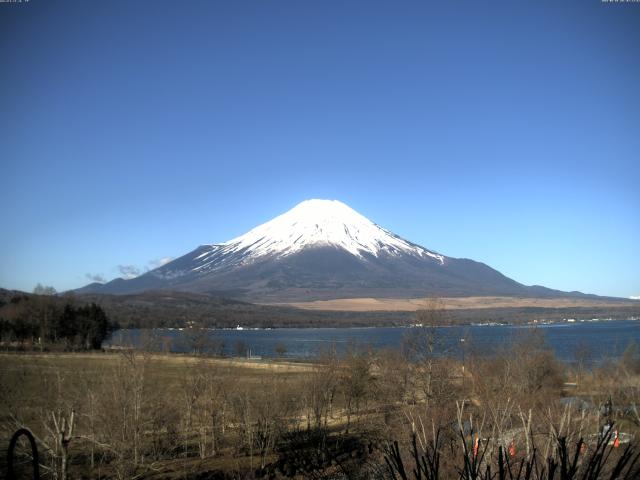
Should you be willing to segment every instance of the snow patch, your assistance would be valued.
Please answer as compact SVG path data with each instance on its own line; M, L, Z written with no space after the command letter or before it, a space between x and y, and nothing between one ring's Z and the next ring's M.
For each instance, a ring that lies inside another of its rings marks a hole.
M305 248L316 246L333 246L344 250L357 257L362 258L366 255L377 257L382 254L397 255L406 254L419 257L429 257L443 265L445 257L408 242L374 223L340 201L312 199L302 202L292 209L270 221L256 227L245 234L221 244L210 245L211 249L195 257L201 264L194 271L204 271L210 265L222 259L226 267L231 265L223 260L226 256L233 264L245 264L264 256L284 257L298 252Z

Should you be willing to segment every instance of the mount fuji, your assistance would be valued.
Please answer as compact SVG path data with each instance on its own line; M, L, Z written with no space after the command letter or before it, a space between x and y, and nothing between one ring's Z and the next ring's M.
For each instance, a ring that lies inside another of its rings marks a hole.
M341 202L333 200L307 200L272 220L256 227L245 234L223 243L204 245L162 266L129 280L119 278L105 284L94 283L79 289L78 293L128 294L152 290L170 290L212 294L261 302L282 302L364 297L406 298L432 296L499 296L554 297L583 296L577 292L567 293L536 286L524 286L482 263L467 259L448 257L408 241L379 226Z

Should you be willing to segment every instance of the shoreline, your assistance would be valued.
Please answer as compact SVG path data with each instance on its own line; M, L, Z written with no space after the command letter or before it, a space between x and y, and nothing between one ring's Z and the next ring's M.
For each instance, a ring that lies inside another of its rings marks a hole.
M122 328L119 330L161 330L178 331L203 330L212 331L235 332L290 330L362 330L387 328L400 329L423 328L443 328L466 327L534 327L569 326L575 326L586 323L599 323L627 321L640 321L640 317L620 318L565 319L558 321L550 320L546 320L522 322L492 322L450 323L431 325L416 324L400 325L377 325L365 326L359 325L329 326L325 327L311 326L275 327L248 327L242 326L242 328L224 327L198 327L194 329L193 327L160 327Z

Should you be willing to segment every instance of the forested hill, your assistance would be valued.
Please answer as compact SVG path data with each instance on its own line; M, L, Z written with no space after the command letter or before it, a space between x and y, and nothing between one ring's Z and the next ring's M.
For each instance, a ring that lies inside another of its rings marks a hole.
M103 341L115 330L119 328L117 323L109 319L102 307L93 302L86 302L73 296L60 296L52 294L42 295L0 289L0 344L9 347L16 347L20 346L46 348L50 347L79 350L99 349Z
M347 312L313 311L284 306L274 306L253 304L222 297L182 292L152 291L138 294L126 295L109 295L91 294L77 296L85 302L94 302L102 306L109 317L115 320L124 328L141 328L184 327L193 323L210 328L232 328L238 325L261 328L306 327L337 327L360 326L405 325L412 320L413 314L405 312Z

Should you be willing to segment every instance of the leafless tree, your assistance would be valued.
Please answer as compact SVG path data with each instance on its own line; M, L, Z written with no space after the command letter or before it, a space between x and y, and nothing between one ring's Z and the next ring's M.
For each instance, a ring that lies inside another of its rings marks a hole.
M340 388L344 398L346 415L346 433L348 433L351 425L352 416L359 414L362 405L370 395L373 390L373 377L371 374L371 362L370 355L366 352L359 351L356 345L351 345L346 354L340 373Z

